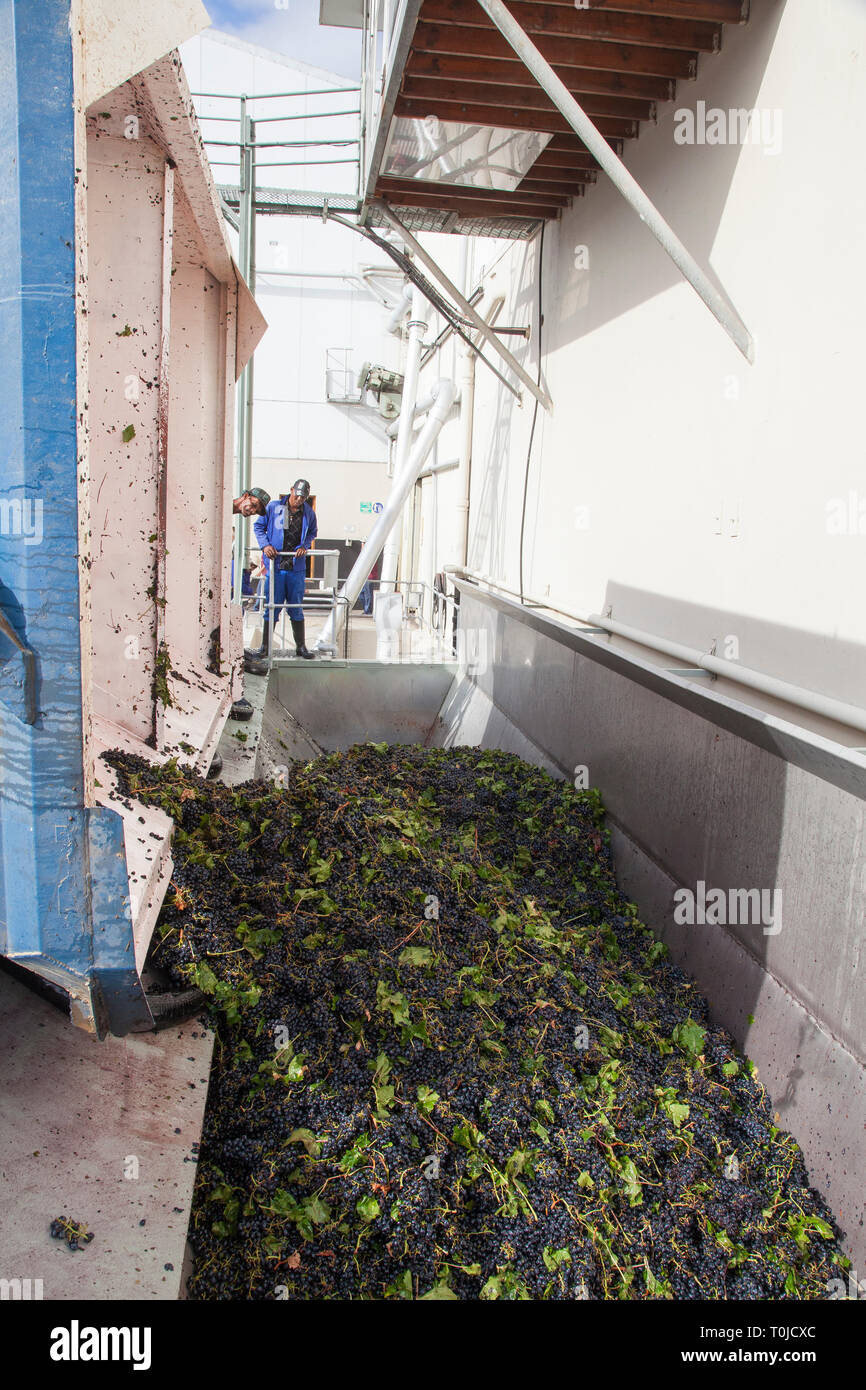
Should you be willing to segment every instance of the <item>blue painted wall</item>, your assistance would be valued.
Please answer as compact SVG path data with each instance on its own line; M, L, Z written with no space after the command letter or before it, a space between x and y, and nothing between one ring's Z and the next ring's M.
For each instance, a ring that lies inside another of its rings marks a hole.
M149 1015L135 971L121 820L114 811L84 809L82 702L79 618L75 256L75 166L72 50L68 0L0 0L0 362L0 609L20 640L36 654L35 720L27 709L24 659L15 644L0 631L0 951L54 978L79 981L89 993L101 1027L118 1033L148 1024Z

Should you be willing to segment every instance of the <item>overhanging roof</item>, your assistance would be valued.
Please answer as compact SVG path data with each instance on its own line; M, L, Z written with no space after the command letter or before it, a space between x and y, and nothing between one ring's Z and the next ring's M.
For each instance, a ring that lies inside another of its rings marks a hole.
M395 45L399 68L388 75L380 122L368 143L372 154L365 190L368 221L375 216L372 200L379 197L391 205L405 223L433 230L482 232L487 235L528 236L539 221L554 218L598 179L598 164L476 0L424 0L404 6L403 32ZM695 78L701 59L720 52L724 23L744 23L748 17L749 0L592 0L578 7L573 0L507 0L510 11L611 146L621 155L624 143L638 137L642 123L656 121L658 104L675 100L678 80ZM385 172L385 156L394 118L435 118L446 135L462 126L548 133L552 137L513 189L477 187L451 181L440 165L434 178L404 178Z

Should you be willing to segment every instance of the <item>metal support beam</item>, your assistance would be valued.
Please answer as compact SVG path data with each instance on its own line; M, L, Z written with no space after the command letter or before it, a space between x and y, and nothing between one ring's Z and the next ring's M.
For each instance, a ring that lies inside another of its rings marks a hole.
M754 362L754 340L742 320L724 296L718 291L625 166L506 7L501 0L477 0L481 6L577 134L659 242L749 362Z
M244 95L241 99L240 128L240 174L238 226L239 230L239 269L251 292L255 296L256 257L255 252L256 210L256 185L255 123L247 113L247 99ZM240 496L251 487L251 479L254 365L252 357L242 372L237 389L238 445L235 495ZM235 528L233 602L241 603L244 561L248 524L246 518L238 517Z
M462 313L480 333L483 341L489 343L500 357L545 409L551 411L553 401L544 388L538 385L502 343L495 332L445 274L430 255L384 201L376 199L376 206L393 229L399 233L405 244L451 297Z

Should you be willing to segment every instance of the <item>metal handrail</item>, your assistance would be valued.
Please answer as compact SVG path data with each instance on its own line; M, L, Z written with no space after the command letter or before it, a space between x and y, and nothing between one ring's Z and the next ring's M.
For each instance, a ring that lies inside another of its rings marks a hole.
M411 611L419 612L422 623L431 636L447 637L449 621L451 625L450 655L454 655L456 648L456 626L454 619L459 609L459 603L454 596L437 589L425 580L410 579L396 580L369 579L370 585L381 592L382 586L387 585L389 590L403 589L420 592L421 603ZM346 617L347 629L351 621L353 610L348 610ZM344 636L344 646L348 645Z
M275 610L278 606L282 610L290 605L284 603L276 604L274 594L274 557L266 557L269 568L268 575L269 581L267 601L265 605L268 640L267 664L269 672L272 667L274 659L274 640ZM304 559L329 556L339 556L341 552L337 549L306 550ZM347 603L346 598L335 591L331 594L330 611L335 612L338 603ZM315 600L316 594L308 596L304 594L299 604L291 606L300 607L303 613L305 601L309 607L320 607L314 602L309 604L309 599ZM297 556L298 547L293 550L276 551L276 557ZM343 644L345 659L348 649L348 620ZM319 592L323 598L327 592L322 588Z
M416 593L419 597L418 602L407 606L407 612L417 613L423 626L431 636L437 636L447 641L450 655L456 651L456 616L460 604L454 596L436 588L426 580L414 579L388 580L369 579L371 586L380 590L386 584L389 590L406 590L408 596ZM353 608L346 595L321 589L304 595L299 605L303 611L328 611L335 619L338 604L345 605L345 620L342 626L342 659L348 661ZM264 617L268 633L267 667L270 671L275 661L283 658L275 657L274 640L277 608L284 609L289 605L276 602L274 596L274 558L267 557L269 583L267 600L264 606ZM342 552L337 549L307 551L305 558L339 556ZM277 551L277 557L296 555L296 550ZM257 603L262 596L260 591L253 598Z
M456 616L460 606L455 597L429 584L427 580L369 580L370 584L381 591L382 585L388 585L388 591L405 589L408 595L418 594L418 601L407 606L407 612L417 613L427 633L446 642L449 657L456 654ZM348 662L353 610L346 595L321 591L316 594L304 594L301 606L304 612L330 612L335 620L338 603L345 605L345 620L342 625L342 659ZM276 656L274 647L275 613L287 606L274 600L274 561L268 557L271 582L267 602L264 607L264 615L268 633L267 665L269 670L280 657ZM306 555L339 555L339 550L317 550ZM278 555L296 555L292 550L279 550ZM400 660L405 659L405 654L400 650Z
M839 724L866 731L866 710L835 698L797 685L703 650L680 643L669 638L624 624L606 615L593 614L583 616L558 605L555 600L534 598L524 593L522 601L518 592L500 581L463 566L445 566L446 577L462 579L501 593L525 608L548 611L582 625L576 634L593 640L617 636L685 663L690 674L719 678L748 687L758 692ZM667 675L683 675L681 668L663 668Z

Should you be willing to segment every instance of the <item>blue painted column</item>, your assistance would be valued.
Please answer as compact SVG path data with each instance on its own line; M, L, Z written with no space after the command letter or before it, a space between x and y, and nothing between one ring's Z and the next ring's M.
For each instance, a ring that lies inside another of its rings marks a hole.
M79 589L75 211L76 162L70 0L0 0L0 483L0 671L0 951L70 989L94 1015L98 1031L124 1032L147 1024L150 1015L136 976L121 818L113 811L85 808Z

